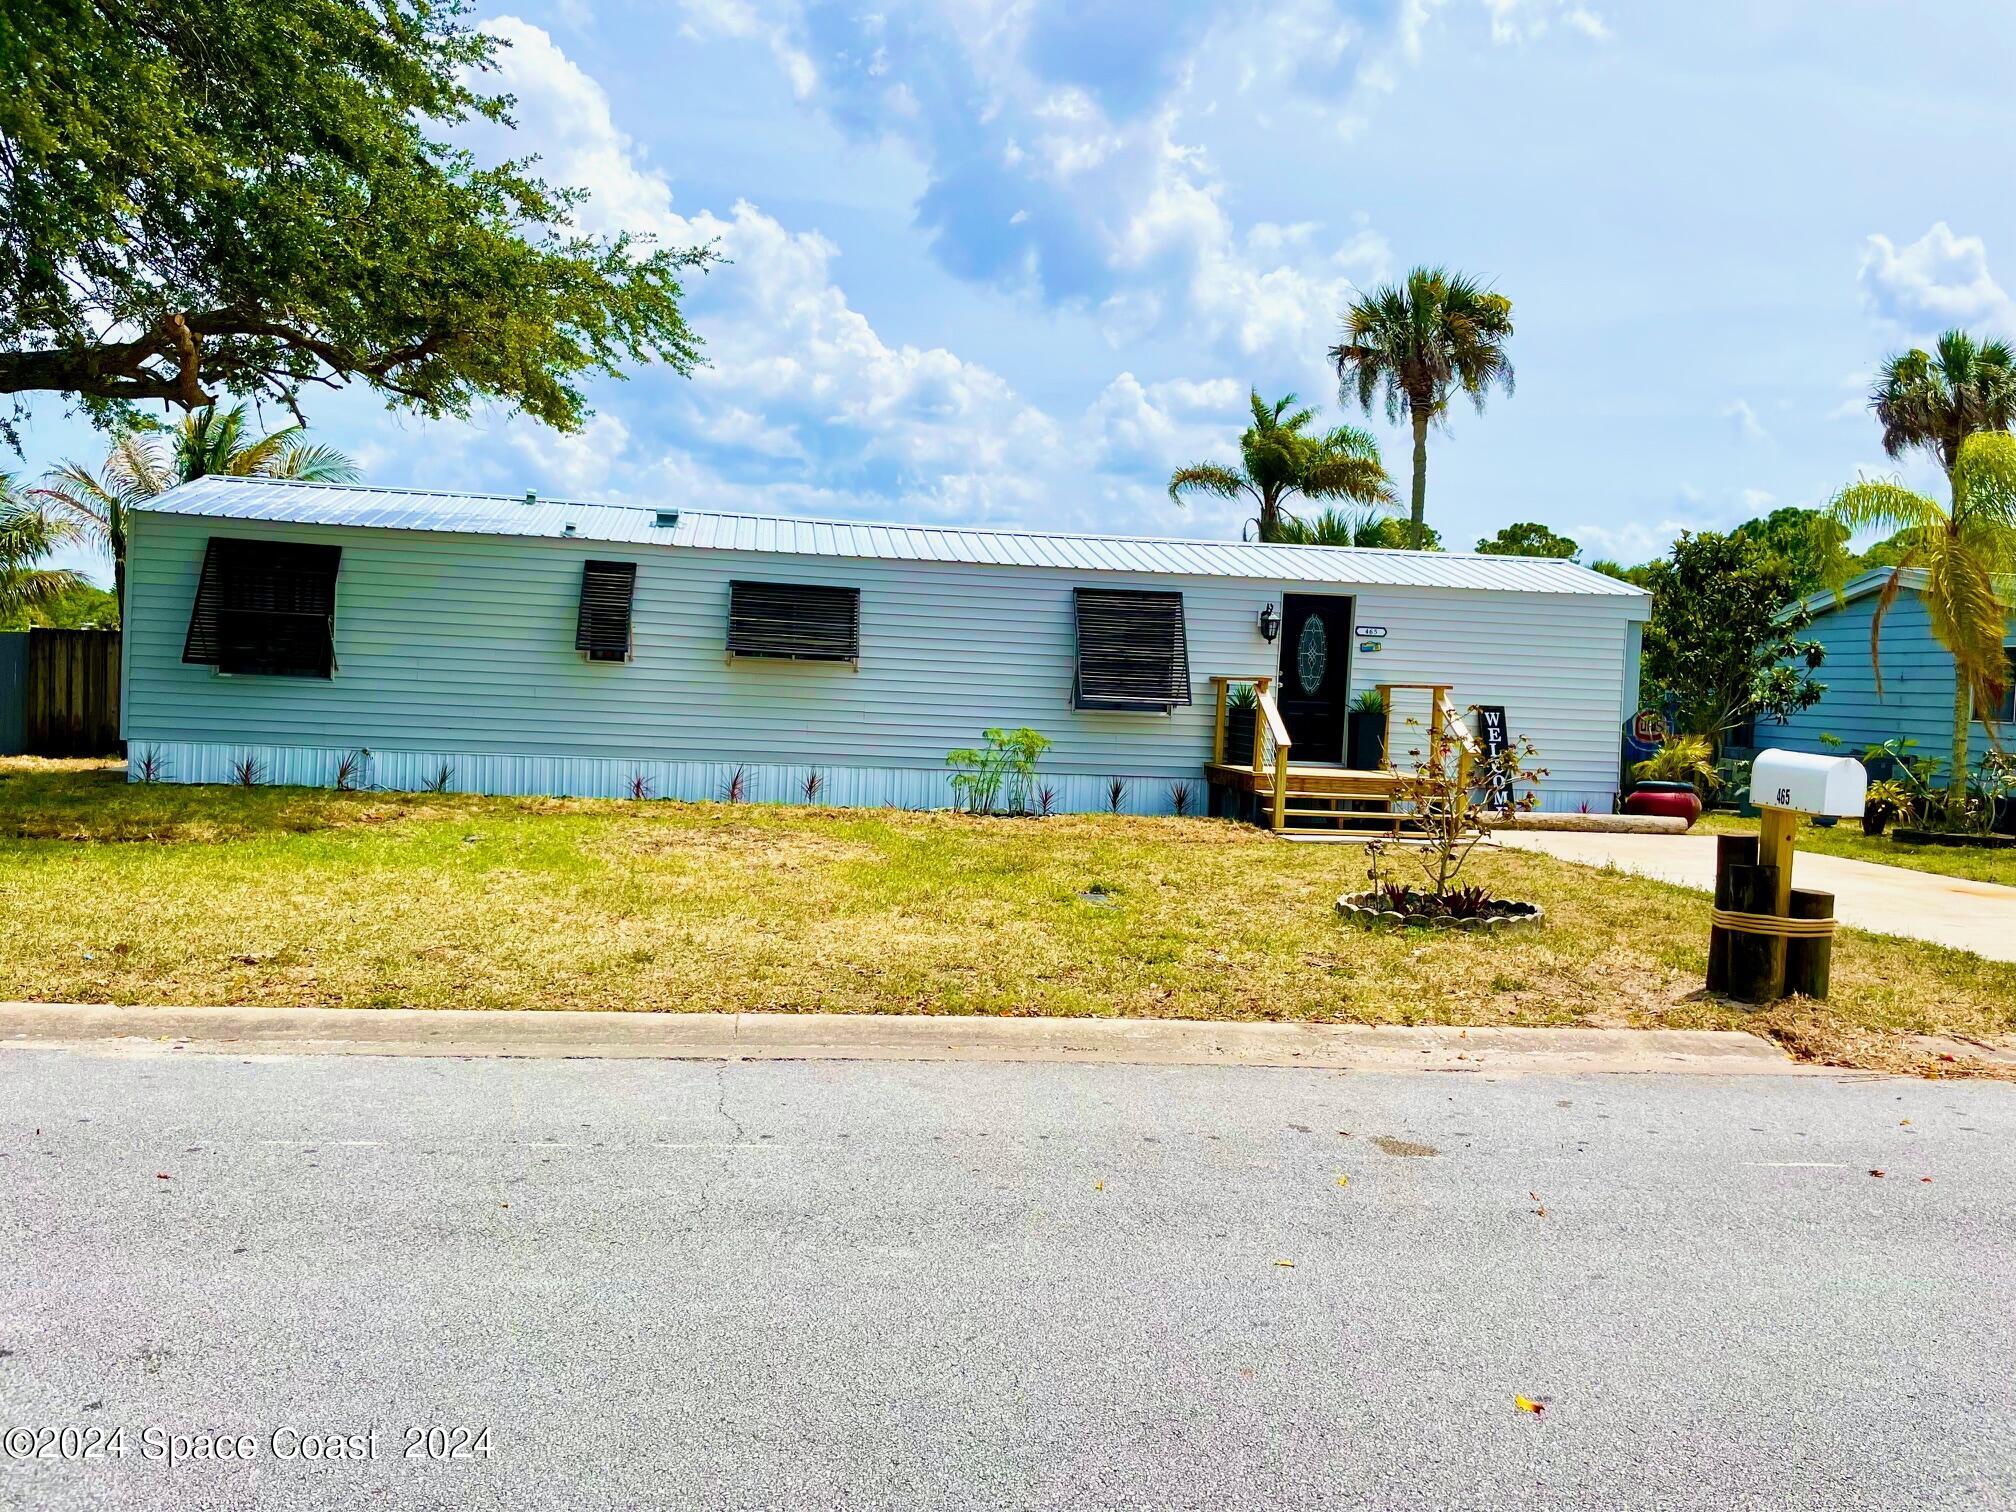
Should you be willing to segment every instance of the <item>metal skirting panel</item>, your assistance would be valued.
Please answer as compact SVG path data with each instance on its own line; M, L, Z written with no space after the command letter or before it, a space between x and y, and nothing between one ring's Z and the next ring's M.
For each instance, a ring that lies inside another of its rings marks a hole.
M355 786L384 791L422 791L445 784L445 791L502 796L630 798L639 778L648 797L696 802L726 799L740 771L743 802L806 803L808 778L819 775L816 803L823 806L922 810L951 808L953 796L946 769L564 757L176 742L135 742L128 751L128 780L194 784L237 784L249 760L256 784L334 788L346 759L352 760ZM1038 772L1035 786L1052 788L1056 812L1105 812L1111 808L1112 774ZM1162 816L1176 811L1176 782L1161 776L1122 776L1121 813ZM1543 793L1541 807L1551 812L1611 812L1612 791L1561 790ZM1207 788L1201 772L1187 783L1187 813L1204 814Z

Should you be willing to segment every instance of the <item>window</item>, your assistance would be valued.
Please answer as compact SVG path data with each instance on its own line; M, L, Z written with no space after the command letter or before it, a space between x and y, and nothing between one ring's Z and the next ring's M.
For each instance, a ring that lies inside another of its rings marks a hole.
M1081 709L1163 712L1192 702L1182 595L1178 592L1080 588L1074 590L1077 648L1074 704Z
M584 563L577 622L575 649L584 652L589 661L628 661L632 646L632 613L636 568L634 563L590 560Z
M727 645L730 655L801 660L859 662L859 592L856 588L778 582L734 580L730 585L730 611Z
M212 537L208 544L185 642L183 662L214 665L220 673L329 678L334 671L333 624L341 547Z
M2006 725L2016 723L2016 645L2005 647L2005 672L2003 696L1999 708L1998 723Z

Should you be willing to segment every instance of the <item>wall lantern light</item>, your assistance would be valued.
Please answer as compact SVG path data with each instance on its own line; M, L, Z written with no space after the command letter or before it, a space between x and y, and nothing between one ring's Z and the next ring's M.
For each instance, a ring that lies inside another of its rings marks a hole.
M1258 617L1258 627L1263 639L1270 643L1276 641L1281 631L1282 621L1277 607L1270 602L1262 608Z

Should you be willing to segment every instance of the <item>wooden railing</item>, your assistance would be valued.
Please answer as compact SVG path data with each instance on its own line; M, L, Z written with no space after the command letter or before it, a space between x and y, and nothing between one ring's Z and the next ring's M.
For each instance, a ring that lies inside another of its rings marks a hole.
M1255 692L1255 720L1250 760L1257 793L1261 782L1272 776L1270 826L1277 831L1284 829L1290 749L1292 745L1272 692L1273 676L1263 674L1250 676L1213 675L1215 702L1213 765L1245 765L1248 753L1239 752L1237 762L1229 761L1226 740L1229 689L1234 685L1251 685Z
M1451 685L1395 683L1377 685L1385 708L1387 765L1395 766L1393 732L1396 691L1427 692L1430 697L1427 766L1439 771L1453 745L1457 756L1457 790L1451 821L1459 830L1467 824L1471 769L1480 747L1450 697Z

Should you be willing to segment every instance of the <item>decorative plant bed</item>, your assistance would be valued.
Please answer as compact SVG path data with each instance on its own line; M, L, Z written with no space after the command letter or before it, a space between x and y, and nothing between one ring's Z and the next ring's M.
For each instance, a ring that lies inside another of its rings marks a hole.
M1538 904L1489 897L1475 903L1474 911L1461 914L1450 913L1444 901L1408 888L1402 895L1389 888L1342 896L1337 900L1337 911L1348 921L1373 929L1414 928L1450 929L1466 932L1500 933L1537 928L1543 923L1544 912Z
M1912 846L1934 846L1999 850L2016 848L2016 836L1968 832L1932 831L1901 827L1891 830L1891 839L1897 843Z

